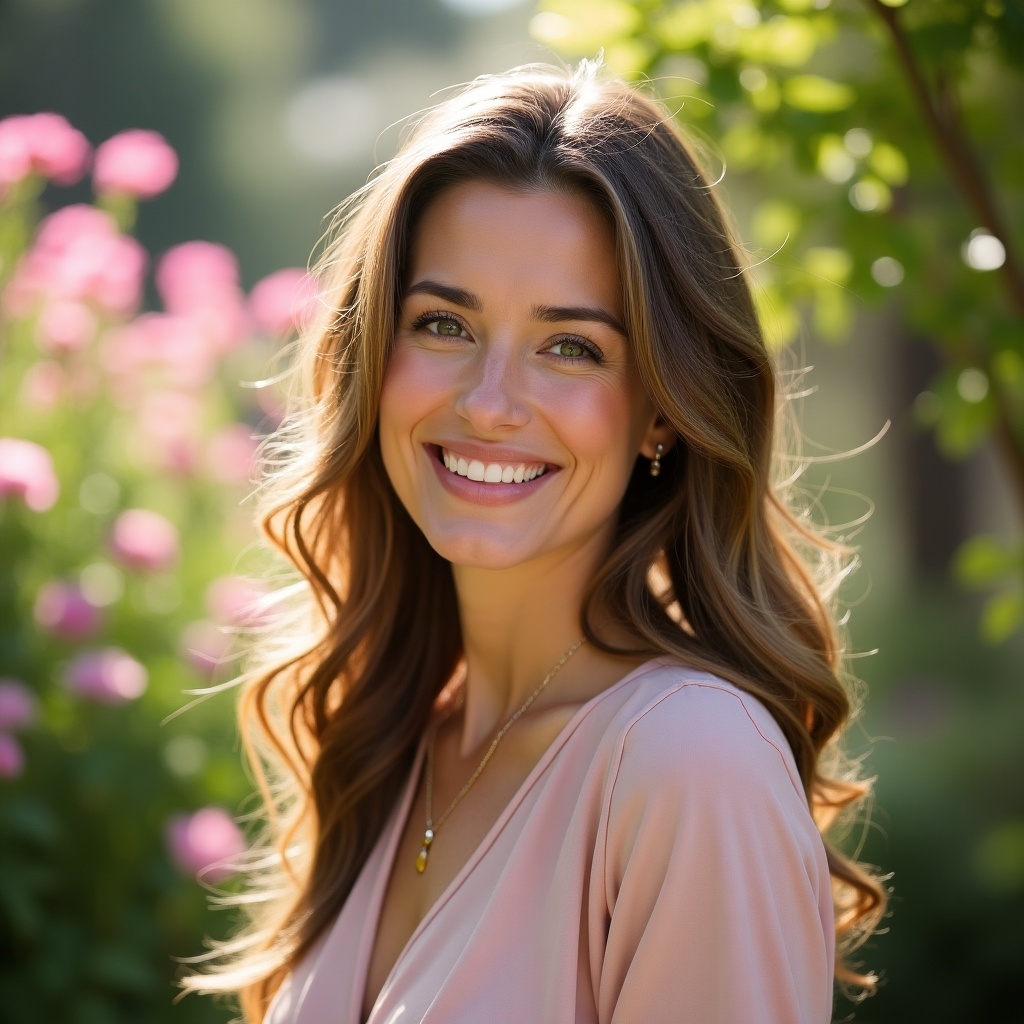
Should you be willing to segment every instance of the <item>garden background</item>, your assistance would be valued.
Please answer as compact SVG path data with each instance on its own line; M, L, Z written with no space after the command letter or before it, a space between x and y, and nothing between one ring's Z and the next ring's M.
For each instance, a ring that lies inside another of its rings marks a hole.
M1024 639L1024 281L1018 257L1024 208L1024 135L1020 132L1024 15L1020 0L686 0L546 0L540 6L505 0L5 0L0 3L0 118L51 111L66 117L0 127L0 496L0 1022L227 1022L231 1008L192 998L172 1005L175 962L227 930L229 913L211 910L194 873L244 841L234 821L253 809L234 728L230 690L188 708L190 691L231 678L231 632L259 626L260 572L247 496L254 438L274 426L280 408L273 387L239 386L269 378L302 301L301 273L332 209L396 148L403 119L452 84L531 60L595 54L628 77L649 78L684 123L706 140L753 263L766 326L798 383L808 465L802 483L821 516L859 547L863 564L844 589L857 674L868 684L867 710L849 739L878 781L871 828L848 839L892 877L893 912L861 957L884 978L877 996L858 1006L837 1002L837 1018L871 1023L1024 1022L1018 982L1024 955ZM128 129L155 130L167 141L137 135L94 149Z

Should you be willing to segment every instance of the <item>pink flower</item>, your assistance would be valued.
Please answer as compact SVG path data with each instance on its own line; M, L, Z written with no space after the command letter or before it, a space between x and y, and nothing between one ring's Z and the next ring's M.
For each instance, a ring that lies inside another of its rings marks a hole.
M175 151L158 132L146 130L128 130L115 135L99 146L95 155L93 180L96 193L118 193L131 195L141 199L149 199L165 191L175 179L179 164Z
M55 407L64 395L67 382L64 368L58 363L52 360L42 360L32 365L26 370L21 383L20 396L27 405L42 410L49 410Z
M45 307L40 315L36 326L38 339L42 348L50 352L69 352L81 350L87 346L96 333L97 321L95 315L85 306L79 302L71 301L59 301Z
M120 561L129 567L145 571L160 571L168 568L177 560L179 545L177 529L168 519L156 512L142 509L130 509L121 513L115 521L110 538L111 550Z
M188 313L200 307L220 302L224 296L234 297L239 286L239 271L237 258L230 250L219 244L203 241L193 241L180 244L167 251L157 265L155 276L157 288L168 311L174 313Z
M116 224L111 215L88 204L73 204L58 209L43 220L38 228L35 245L41 250L48 253L56 253L64 250L70 246L83 240L90 241L103 237L117 234Z
M249 309L256 326L269 335L286 335L297 329L302 330L312 318L317 308L317 295L315 280L300 268L286 268L271 274L259 281L253 288L249 298Z
M247 483L253 480L255 469L255 454L259 443L253 438L251 428L243 424L234 424L222 430L210 440L207 450L207 466L210 474L213 478L226 483Z
M209 242L194 241L181 244L167 251L157 265L155 277L157 289L168 313L191 319L201 325L203 332L215 350L221 353L233 350L244 340L248 327L248 319L240 286L237 258L226 247Z
M207 621L196 621L187 626L181 637L181 652L185 659L203 676L212 676L220 666L232 661L232 637L214 623Z
M90 148L88 141L61 116L54 113L40 113L32 115L17 115L0 121L0 186L16 182L33 173L37 173L59 184L66 185L75 183L82 177L88 163Z
M64 682L69 691L83 698L104 703L117 703L138 698L145 691L149 678L144 666L122 649L115 647L107 647L80 653L68 666Z
M211 806L203 808L190 815L186 814L173 816L167 823L165 836L169 852L174 863L183 874L192 875L201 874L204 881L215 883L233 874L237 869L233 863L246 851L244 835L230 815L223 809Z
M21 499L28 508L37 512L47 511L56 502L60 489L49 451L34 442L13 438L0 438L0 499L11 496Z
M76 585L61 581L52 581L41 588L36 599L34 613L37 624L46 631L67 640L78 640L94 635L100 628L102 618L100 609L89 601Z
M194 395L175 391L162 391L148 396L138 413L138 424L145 441L139 448L146 453L148 462L180 475L190 475L198 465L202 439L203 405Z
M38 715L38 700L24 682L10 678L2 678L0 682L0 733L27 728L34 724Z
M22 748L15 738L5 733L0 733L0 778L7 779L20 776L24 769L24 756Z
M219 577L212 581L206 589L205 602L207 610L214 620L226 626L252 628L265 623L269 617L266 605L268 589L261 581L238 575Z
M144 249L133 237L119 235L112 217L92 207L79 204L65 207L46 218L40 226L34 245L19 261L3 295L4 307L12 318L26 317L38 304L58 301L91 302L108 315L121 316L134 312L141 300L143 281L148 259Z
M218 356L200 323L185 316L147 313L108 335L101 349L101 360L113 386L115 399L126 408L137 405L144 396L145 385L195 390L208 382L214 372Z

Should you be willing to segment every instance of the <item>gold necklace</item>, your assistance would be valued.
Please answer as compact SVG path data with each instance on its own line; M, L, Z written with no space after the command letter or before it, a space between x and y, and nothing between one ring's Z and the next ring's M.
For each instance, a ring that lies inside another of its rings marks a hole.
M458 704L434 724L429 736L426 759L425 799L426 825L421 848L416 859L416 869L419 874L426 870L430 849L437 832L478 779L504 735L525 712L552 679L584 642L585 638L580 640L567 650L520 707L508 720L497 733L480 763L469 779L448 806L435 824L432 818L432 803L434 752L436 736L439 728L455 710L461 707L465 694L464 687Z

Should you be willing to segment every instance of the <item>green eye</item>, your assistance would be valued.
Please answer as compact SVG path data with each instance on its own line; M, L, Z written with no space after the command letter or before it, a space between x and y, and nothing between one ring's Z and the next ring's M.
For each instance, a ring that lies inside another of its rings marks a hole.
M567 358L579 358L588 354L587 350L581 343L570 340L563 340L556 343L553 348L559 350L557 354Z
M436 333L443 336L452 337L458 337L462 332L462 327L460 323L454 320L446 319L436 320Z

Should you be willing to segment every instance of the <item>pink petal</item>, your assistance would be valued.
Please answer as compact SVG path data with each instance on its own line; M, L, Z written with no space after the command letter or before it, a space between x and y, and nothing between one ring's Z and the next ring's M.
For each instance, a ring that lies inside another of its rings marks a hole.
M145 130L128 130L112 137L98 147L94 161L93 181L97 193L123 193L143 199L149 199L165 191L175 179L179 164L175 151L158 132Z
M38 512L46 511L56 503L60 488L49 452L34 442L13 438L0 438L0 499L9 496L20 498L30 510Z
M17 679L3 678L0 682L0 732L7 732L27 728L34 724L38 716L38 700L26 684Z
M129 567L146 571L159 571L169 568L177 560L179 548L178 531L170 521L158 513L143 509L130 509L120 514L114 524L110 541L112 551L117 558Z

